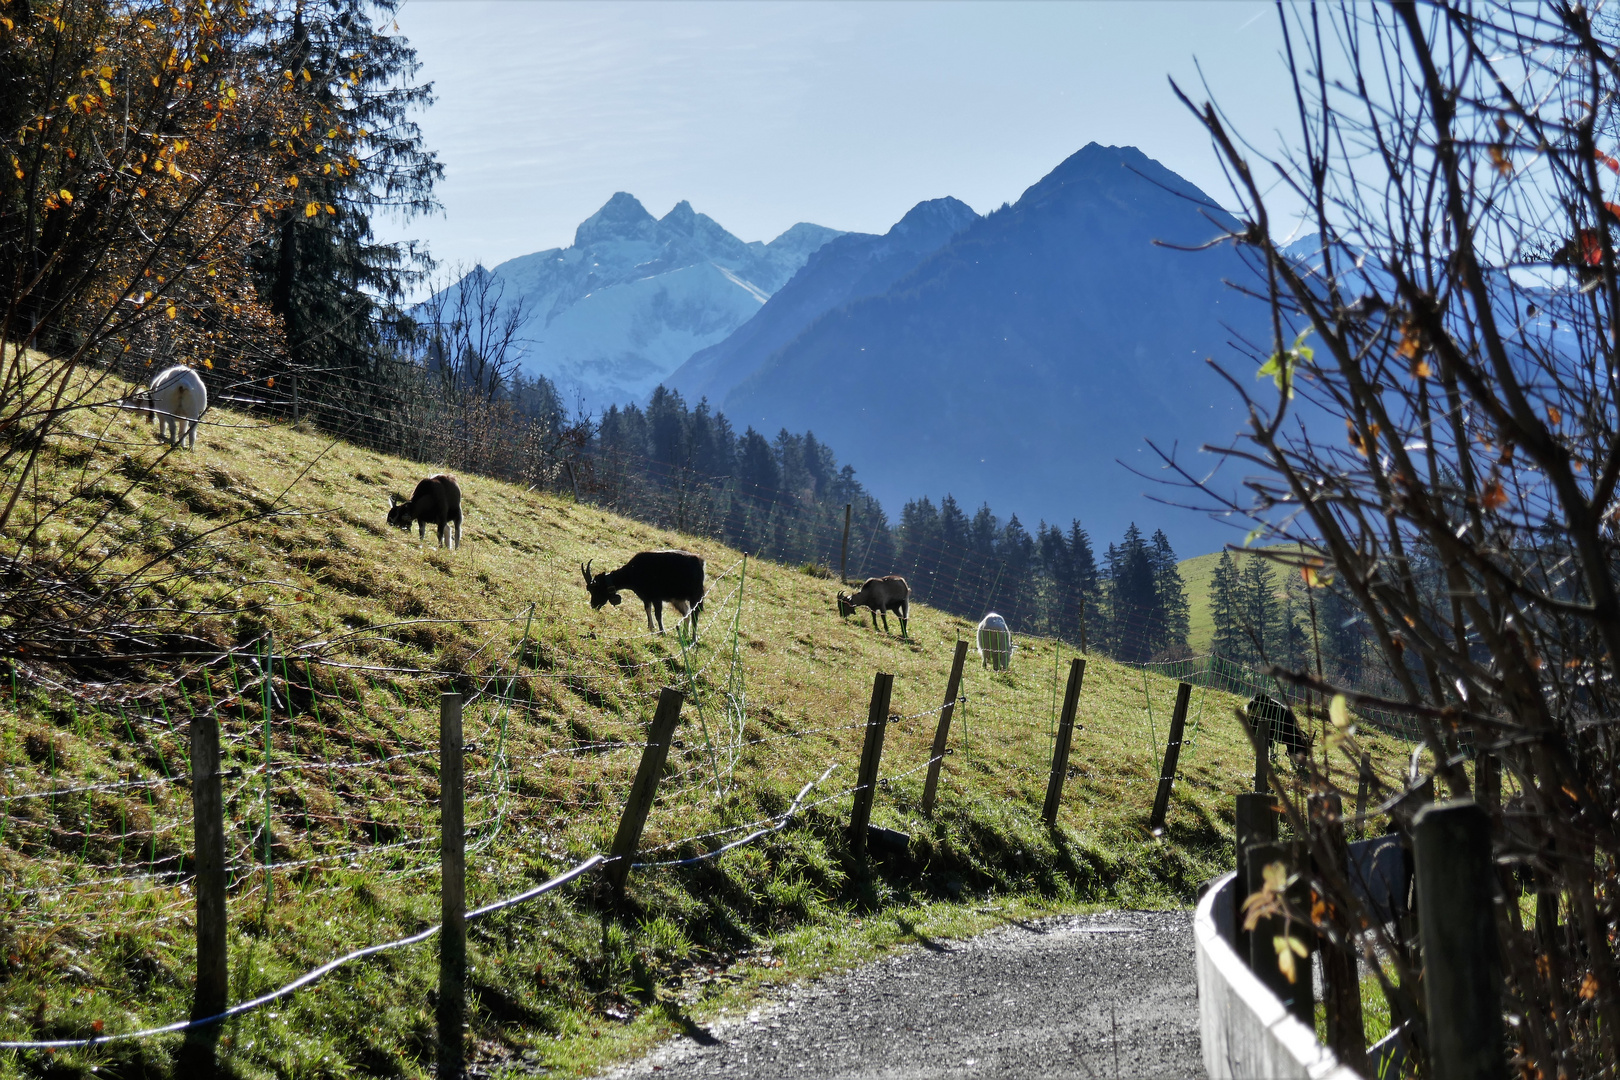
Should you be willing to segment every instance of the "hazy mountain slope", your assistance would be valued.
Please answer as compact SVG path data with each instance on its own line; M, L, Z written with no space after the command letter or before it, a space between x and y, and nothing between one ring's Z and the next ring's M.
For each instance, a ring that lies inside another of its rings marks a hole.
M695 351L722 340L753 316L825 241L842 234L807 222L796 225L771 242L745 243L683 201L657 220L632 196L621 191L577 228L574 245L515 258L494 268L508 305L521 300L533 317L525 330L523 368L552 378L570 401L579 393L593 409L642 398Z
M1242 421L1231 391L1203 363L1205 356L1228 355L1229 324L1260 326L1261 307L1235 293L1221 279L1248 280L1248 272L1229 248L1191 254L1154 245L1155 239L1188 245L1208 240L1228 218L1193 186L1136 150L1091 144L1065 161L1018 200L974 224L884 293L845 305L823 317L730 392L722 404L737 425L813 430L859 468L863 481L895 512L907 498L950 491L969 507L987 500L1000 513L1065 522L1078 516L1103 547L1134 520L1147 529L1163 526L1183 553L1210 550L1231 536L1202 515L1171 509L1140 497L1155 486L1115 462L1156 473L1160 465L1143 438L1191 451L1204 442L1226 442Z
M882 293L978 217L969 206L951 197L920 202L884 235L849 233L833 239L815 252L798 272L754 316L723 341L695 353L665 381L694 403L703 397L721 401L735 385L765 363L774 352L788 344L820 316L849 301Z

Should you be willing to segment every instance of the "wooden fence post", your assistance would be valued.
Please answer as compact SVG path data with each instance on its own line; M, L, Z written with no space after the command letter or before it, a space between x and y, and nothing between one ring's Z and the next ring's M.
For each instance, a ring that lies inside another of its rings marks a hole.
M1183 680L1179 685L1170 725L1166 752L1163 759L1160 778L1150 819L1150 830L1162 830L1165 826L1169 802L1179 762L1179 755L1184 736L1185 723L1190 704L1191 683Z
M1358 838L1364 836L1366 831L1366 808L1372 774L1370 753L1363 752L1360 759L1358 774L1358 783L1355 810L1354 828Z
M849 829L852 846L857 856L865 857L867 833L877 780L892 690L893 675L879 672L875 675L863 748Z
M1499 1080L1507 1075L1499 997L1494 910L1496 886L1487 813L1469 799L1427 805L1415 816L1414 833L1424 987L1429 1038L1429 1066L1433 1080Z
M462 695L448 692L440 695L441 905L439 984L436 1016L438 1033L437 1076L442 1080L461 1080L464 1074L465 971L466 967L464 782L462 744Z
M955 705L959 692L961 677L969 643L964 639L957 642L951 670L948 679L944 703L942 707L931 751L922 804L923 816L931 816L935 805L939 775L946 750L950 726Z
M1267 773L1270 758L1271 726L1269 716L1260 723L1249 725L1249 731L1255 754L1254 793L1265 794L1269 792Z
M678 690L665 686L661 691L655 714L647 733L647 742L610 851L611 859L606 865L605 873L617 900L622 900L626 882L646 821L654 802L657 789L679 719L684 697Z
M1280 916L1267 916L1258 920L1248 942L1249 964L1254 973L1294 1016L1313 1029L1315 1024L1311 953L1315 938L1309 923L1296 920L1291 924ZM1298 867L1289 849L1279 844L1259 844L1250 848L1246 865L1246 896L1261 891L1264 884L1264 871L1269 864L1282 863L1291 875ZM1276 943L1285 933L1305 948L1307 956L1293 955L1294 977L1291 981L1282 969ZM1295 889L1289 889L1288 898L1292 907L1309 909L1308 893L1301 897Z
M1361 1002L1357 954L1347 937L1336 942L1324 937L1319 942L1323 967L1327 1041L1339 1059L1359 1074L1366 1075L1365 1032ZM1308 799L1310 827L1315 849L1327 861L1318 864L1318 876L1323 877L1329 868L1339 880L1349 881L1349 850L1345 838L1341 798L1335 794L1315 794ZM1341 918L1335 927L1348 936L1350 929Z
M1241 910L1242 902L1248 895L1248 853L1254 846L1275 843L1277 836L1277 814L1273 798L1266 794L1238 794L1236 798L1234 826L1235 838L1236 884L1239 892L1233 905L1234 922L1232 939L1240 956L1248 956L1247 934L1242 928L1243 918Z
M197 973L191 1020L196 1021L221 1014L228 1005L226 869L221 770L217 716L212 709L192 717L190 724L190 753L194 819ZM211 1079L216 1069L214 1054L221 1027L216 1024L188 1030L177 1060L182 1074Z
M847 570L847 559L850 533L852 504L846 503L843 536L841 552L840 575L841 582L848 584Z
M1071 667L1055 742L1049 783L1043 808L1043 818L1049 828L1055 828L1069 759L1078 701L1086 666L1085 657L1071 659Z

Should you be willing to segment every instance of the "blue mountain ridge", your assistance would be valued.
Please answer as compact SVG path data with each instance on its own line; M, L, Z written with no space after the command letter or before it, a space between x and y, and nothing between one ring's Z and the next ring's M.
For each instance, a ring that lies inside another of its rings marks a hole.
M820 316L851 301L882 293L979 217L963 202L949 197L920 202L885 234L846 233L831 240L812 254L803 267L765 303L758 313L718 344L698 351L664 381L693 403L705 397L722 400L737 383L759 368L769 356L795 339Z
M1235 372L1253 371L1228 342L1269 340L1264 307L1227 283L1254 283L1252 273L1228 244L1192 253L1154 244L1201 245L1234 223L1206 194L1136 149L1092 144L1069 157L1012 204L972 223L882 291L830 306L784 344L748 323L708 353L723 357L728 376L752 368L719 402L734 424L762 429L814 430L896 516L907 499L951 493L970 509L986 501L1002 517L1015 513L1031 529L1037 519L1063 523L1078 517L1102 546L1119 538L1132 520L1148 531L1162 526L1183 555L1206 551L1243 536L1232 526L1158 500L1187 501L1188 494L1132 472L1172 479L1146 441L1177 452L1196 474L1210 471L1217 459L1196 451L1202 443L1229 445L1247 420L1236 394L1204 361L1226 358ZM799 271L802 278L837 256L835 240Z

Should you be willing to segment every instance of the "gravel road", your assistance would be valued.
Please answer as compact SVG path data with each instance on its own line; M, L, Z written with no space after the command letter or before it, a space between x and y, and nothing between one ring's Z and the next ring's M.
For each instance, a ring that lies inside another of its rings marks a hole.
M856 971L781 989L774 998L743 1017L727 1018L665 1044L646 1057L605 1074L614 1080L631 1077L840 1078L1035 1078L1204 1077L1199 1040L1191 912L1118 912L1014 924L963 942L929 942Z

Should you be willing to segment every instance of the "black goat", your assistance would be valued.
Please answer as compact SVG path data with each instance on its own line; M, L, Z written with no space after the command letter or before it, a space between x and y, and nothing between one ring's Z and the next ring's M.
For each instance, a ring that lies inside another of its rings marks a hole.
M1246 707L1246 717L1251 728L1267 741L1280 744L1295 764L1297 772L1311 751L1312 739L1299 726L1295 715L1288 706L1267 694L1261 693L1252 698Z
M650 633L656 616L656 632L663 633L662 607L667 601L683 618L690 612L693 641L697 639L697 624L705 588L705 564L702 557L679 549L638 552L623 566L616 570L592 575L589 562L581 567L589 593L592 609L600 609L606 602L617 606L621 601L619 590L630 590L644 602Z
M462 522L461 495L457 481L450 475L440 474L424 479L418 483L410 500L403 500L395 494L390 493L390 508L387 514L388 524L408 531L414 521L419 527L419 538L425 538L425 528L430 523L436 526L439 545L459 548ZM452 523L454 527L454 542L447 545L447 529Z
M874 631L878 628L878 616L882 613L884 633L888 633L887 614L891 611L896 613L900 621L902 638L906 638L909 613L909 587L904 578L898 575L868 578L854 594L837 593L840 617L847 617L863 606L871 610Z

